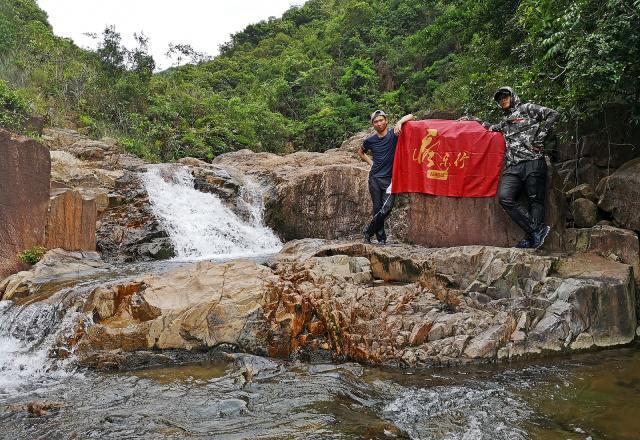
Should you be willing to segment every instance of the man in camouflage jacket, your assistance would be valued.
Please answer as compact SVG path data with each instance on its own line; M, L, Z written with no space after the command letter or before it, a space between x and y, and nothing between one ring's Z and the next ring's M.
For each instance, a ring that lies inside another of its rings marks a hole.
M525 232L525 237L515 246L523 248L541 248L551 228L544 224L544 208L546 192L547 168L544 152L544 142L559 117L558 111L531 103L521 103L517 94L509 87L500 87L493 98L504 113L501 123L489 126L489 130L503 132L506 144L505 167L502 174L498 194L499 203L518 226ZM524 189L528 198L528 210L519 203L518 198Z

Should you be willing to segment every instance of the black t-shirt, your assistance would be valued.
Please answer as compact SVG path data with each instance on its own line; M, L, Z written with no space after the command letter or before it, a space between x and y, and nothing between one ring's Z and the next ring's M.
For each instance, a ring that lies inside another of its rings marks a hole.
M377 177L391 177L394 157L397 143L397 138L393 130L389 129L386 135L382 138L377 135L377 133L365 139L363 145L363 149L366 154L370 149L372 153L373 163L370 172L370 176Z

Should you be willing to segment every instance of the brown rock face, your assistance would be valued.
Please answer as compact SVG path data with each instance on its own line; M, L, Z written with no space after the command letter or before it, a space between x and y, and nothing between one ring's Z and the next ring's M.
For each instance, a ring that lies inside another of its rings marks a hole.
M279 156L268 153L253 153L247 150L217 156L213 164L242 172L258 180L269 188L266 194L265 211L265 223L277 231L286 240L309 237L332 238L358 235L365 223L370 220L371 202L367 187L368 166L353 153L345 150L332 150L325 153L300 152L284 156Z
M543 256L524 250L477 246L432 249L403 245L382 247L353 243L334 243L317 240L292 241L267 267L243 260L219 264L202 262L157 275L94 289L82 309L93 317L91 325L82 326L74 342L81 361L91 365L126 354L153 350L203 350L219 347L279 357L331 354L336 360L347 359L374 364L415 366L446 365L510 358L547 352L564 352L623 344L634 340L636 324L635 287L629 266L590 253L567 258ZM28 290L37 290L31 283Z
M82 357L87 357L98 351L118 350L131 351L149 349L183 349L192 350L227 345L265 354L268 345L265 323L260 319L263 304L271 300L273 288L279 281L268 268L248 261L238 261L222 264L203 262L184 269L179 269L162 276L154 276L105 289L99 287L90 296L84 308L86 312L92 313L97 324L90 328L78 347Z
M171 258L174 254L173 246L152 212L146 192L137 172L143 172L146 164L142 159L122 152L114 139L104 138L99 141L89 139L76 131L63 129L46 129L43 139L51 150L52 164L52 187L62 190L74 190L52 200L50 235L51 244L68 246L73 249L98 249L106 260L128 261ZM96 238L92 238L91 223L91 212L97 208L97 216L93 214ZM71 236L63 237L63 231L72 232ZM71 210L76 213L71 217Z
M71 190L58 191L50 200L49 214L46 232L46 248L51 249L60 248L73 251L80 250L95 251L96 245L96 218L97 212L95 199L85 199L79 192Z
M605 225L600 225L592 228L584 229L567 229L566 234L566 238L567 250L573 252L591 252L613 260L627 264L633 268L636 281L640 284L640 249L638 235L632 231L611 226Z
M625 164L610 176L601 180L596 190L599 200L598 206L603 210L611 213L617 225L629 229L640 231L640 157Z
M51 162L48 150L37 142L22 136L16 136L7 131L0 129L0 278L17 271L21 266L17 259L16 254L37 245L43 245L49 197L50 176Z
M367 188L368 170L348 165L325 166L320 169L303 170L285 183L280 185L277 199L273 199L266 205L267 211L265 222L281 233L286 240L307 237L319 237L331 239L356 235L361 231L363 224L371 217L370 198Z
M430 247L442 247L466 245L485 245L507 247L512 246L522 238L523 232L505 213L495 197L487 198L469 198L437 197L421 194L411 194L409 198L408 213L408 230L407 237L409 242ZM546 204L546 223L551 226L552 230L544 246L548 249L563 249L562 236L565 226L564 212L565 208L564 194L559 186L558 177L550 165L548 179L549 183Z
M596 204L591 200L584 198L578 198L571 203L571 210L575 224L578 228L588 228L593 226L598 222L597 208Z

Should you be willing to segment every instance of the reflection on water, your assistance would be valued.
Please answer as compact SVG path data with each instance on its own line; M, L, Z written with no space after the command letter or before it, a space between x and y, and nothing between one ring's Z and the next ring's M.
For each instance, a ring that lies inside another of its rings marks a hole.
M59 361L48 357L60 337L64 337L84 315L81 304L96 285L106 285L147 272L158 274L186 263L176 261L113 268L91 280L80 280L76 286L58 285L39 291L41 301L24 300L17 304L0 300L0 439L65 439L69 438L130 439L144 438L161 439L334 439L513 440L628 440L640 438L640 346L529 363L429 370L398 370L366 367L353 363L337 365L279 361L241 354L200 353L201 362L121 373L102 373L76 369L72 357ZM29 402L49 402L44 411L29 410Z
M310 365L297 362L286 363L247 355L234 355L225 361L205 362L115 374L86 372L23 386L19 393L0 393L0 438L14 439L33 438L129 438L320 439L401 438L451 440L500 439L580 439L637 439L640 431L640 367L640 349L631 348L521 365L501 366L492 365L465 369L447 369L427 371L399 371L363 367L357 364L331 365ZM40 417L8 407L13 404L23 404L36 400L60 402L65 406Z
M160 368L152 368L131 372L130 375L143 379L149 379L162 384L170 384L176 382L189 382L198 381L202 382L219 378L224 376L229 367L226 363L218 362L200 362L196 363Z
M572 359L568 367L557 367L557 372L551 371L546 381L531 388L524 396L537 413L537 418L531 421L529 428L533 437L546 440L557 439L586 439L637 440L640 436L640 354L635 348L620 351L599 353L594 359L584 356Z

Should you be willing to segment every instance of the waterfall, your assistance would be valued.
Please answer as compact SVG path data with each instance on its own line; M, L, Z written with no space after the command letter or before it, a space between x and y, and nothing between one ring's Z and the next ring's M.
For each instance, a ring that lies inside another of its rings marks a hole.
M22 386L29 384L42 384L60 379L76 373L65 368L69 361L50 357L50 352L57 342L70 334L76 322L85 315L61 302L70 289L63 289L52 296L49 300L36 302L25 305L18 305L11 301L0 301L0 399L20 392ZM80 290L86 295L88 290Z
M221 259L256 256L278 252L282 244L276 235L264 225L262 219L263 211L262 192L258 185L250 181L245 184L242 193L244 201L250 205L251 218L249 223L244 221L223 203L217 195L201 192L195 189L193 176L187 167L174 165L158 165L149 167L143 178L153 211L167 232L175 247L177 259Z

